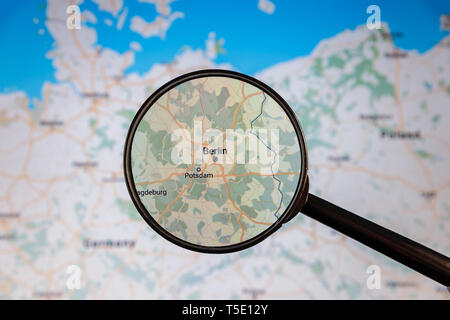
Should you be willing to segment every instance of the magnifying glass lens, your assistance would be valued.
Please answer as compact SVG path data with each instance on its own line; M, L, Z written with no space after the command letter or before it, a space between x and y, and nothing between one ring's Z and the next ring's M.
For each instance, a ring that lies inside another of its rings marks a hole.
M200 75L171 83L162 88L147 101L136 116L129 135L130 152L128 185L134 201L145 220L157 231L170 240L186 247L217 247L232 246L265 238L264 234L273 230L290 206L297 192L301 176L302 160L298 133L286 109L270 89L250 79L220 75Z

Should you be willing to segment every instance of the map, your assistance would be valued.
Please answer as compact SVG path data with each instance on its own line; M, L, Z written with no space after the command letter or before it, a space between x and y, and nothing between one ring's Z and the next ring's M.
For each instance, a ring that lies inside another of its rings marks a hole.
M123 151L128 129L139 108L154 91L172 79L195 70L216 68L234 70L260 79L279 93L295 112L304 132L307 146L310 192L449 256L450 252L450 5L448 1L378 1L380 24L371 24L369 1L358 1L349 6L337 1L294 2L277 0L241 1L238 8L230 1L99 0L51 0L1 3L0 101L0 299L394 299L450 299L448 289L300 213L258 245L233 254L202 254L183 249L168 241L147 225L135 208L128 193L123 174ZM268 200L272 210L280 199L271 177L270 188L257 188L256 178L246 184L252 191L240 204L256 199ZM238 121L247 127L263 101L260 95L249 100L247 117ZM163 118L150 129L163 142L167 114L152 106ZM231 108L243 97L229 85L227 108ZM150 170L151 178L134 171L139 182L152 181L159 170ZM226 236L234 233L232 218L221 232ZM165 157L151 161L160 167L171 165ZM204 96L220 97L221 92L204 88ZM220 183L207 190L220 199ZM172 228L183 239L183 227L175 223ZM163 190L161 186L141 187L145 197L146 190ZM243 230L238 231L230 241L239 241ZM283 194L290 181L281 181ZM163 186L168 193L179 186ZM245 95L255 90L246 85ZM216 233L219 227L202 230ZM259 193L271 189L267 198ZM371 285L374 276L380 285Z
M132 144L131 161L134 183L141 201L149 213L165 230L190 243L206 246L224 246L239 243L259 235L275 222L284 212L291 201L299 181L301 160L300 149L294 127L283 109L266 93L244 81L225 77L210 76L187 81L168 91L147 111L137 127Z

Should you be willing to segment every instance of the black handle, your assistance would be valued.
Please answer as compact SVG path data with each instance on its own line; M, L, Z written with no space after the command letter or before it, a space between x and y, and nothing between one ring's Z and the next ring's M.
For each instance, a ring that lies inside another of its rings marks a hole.
M316 196L309 194L308 199L301 212L310 217L346 235L395 260L448 287L450 286L450 259L443 255L403 236L376 224L337 206Z

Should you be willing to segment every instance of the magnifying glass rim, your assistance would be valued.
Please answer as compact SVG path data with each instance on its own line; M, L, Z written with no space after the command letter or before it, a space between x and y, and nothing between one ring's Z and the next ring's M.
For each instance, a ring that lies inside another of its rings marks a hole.
M308 192L302 189L306 182L307 176L307 153L306 145L303 133L295 114L284 99L271 88L262 82L252 77L233 71L218 69L206 69L188 73L180 76L166 83L153 93L142 105L136 114L131 124L125 141L124 158L124 168L125 180L129 194L135 206L142 217L147 223L154 230L165 239L179 246L193 251L205 253L228 253L242 250L257 244L279 229L290 215L291 210L295 209L296 200L300 198L303 192ZM151 215L140 200L136 188L132 172L131 163L131 153L134 136L138 126L151 107L157 102L159 98L180 84L196 79L207 77L222 77L231 78L245 82L258 88L268 95L285 111L295 130L300 148L301 158L300 178L297 185L294 195L280 218L269 227L257 235L251 238L236 244L221 246L205 246L191 243L176 236L171 233L158 223Z

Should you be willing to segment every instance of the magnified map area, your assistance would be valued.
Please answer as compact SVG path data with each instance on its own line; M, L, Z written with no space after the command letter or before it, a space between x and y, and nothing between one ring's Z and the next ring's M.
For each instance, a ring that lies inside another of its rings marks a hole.
M266 92L242 80L219 76L208 76L186 81L167 91L148 109L138 125L132 142L131 167L136 190L141 202L153 218L166 230L177 237L191 243L204 246L224 246L236 244L257 236L277 221L289 205L297 188L301 167L301 152L295 129L284 109Z

